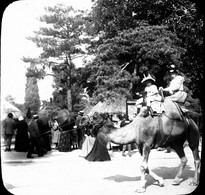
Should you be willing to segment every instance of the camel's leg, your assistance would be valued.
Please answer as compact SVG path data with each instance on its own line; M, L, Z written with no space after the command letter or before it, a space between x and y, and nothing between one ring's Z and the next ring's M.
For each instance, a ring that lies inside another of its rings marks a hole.
M160 177L150 170L149 172L150 176L152 176L158 183L160 187L163 187L164 185L164 181L162 177Z
M193 180L190 182L190 185L197 186L199 182L200 167L200 160L199 155L198 148L192 151L193 152L194 160L195 168L195 172Z
M140 168L141 174L140 185L137 191L138 193L142 193L146 191L145 188L146 182L145 175L149 173L148 166L148 159L150 151L150 147L145 145L144 143L142 150L142 158L143 156L142 164Z
M146 181L145 176L146 174L150 174L154 179L158 181L159 185L161 186L165 185L163 183L163 178L162 178L158 176L153 172L148 169L148 160L150 151L150 147L146 145L144 145L142 151L143 160L142 163L140 171L141 169L141 175L140 186L138 190L136 191L139 193L145 192L146 191L145 189Z
M178 146L180 145L176 146L173 147L173 148L176 152L181 160L181 163L179 167L179 170L176 176L175 177L175 178L172 184L175 185L179 185L183 179L181 177L183 171L185 167L187 162L187 158L186 157L183 149L183 145Z
M199 141L200 137L198 128L196 124L191 120L190 121L190 128L187 135L187 139L189 144L189 146L192 151L194 159L195 169L195 174L193 179L191 183L189 184L192 185L196 185L194 186L198 185L199 181L200 164L199 150L198 149L199 145Z

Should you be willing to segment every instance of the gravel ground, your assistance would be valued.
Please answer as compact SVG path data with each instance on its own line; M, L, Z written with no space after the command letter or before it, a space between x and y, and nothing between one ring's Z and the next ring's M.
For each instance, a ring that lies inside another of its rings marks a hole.
M141 157L138 151L134 149L132 157L127 156L123 157L120 152L115 152L109 151L112 160L104 162L89 162L79 156L82 150L74 150L71 152L58 152L57 150L53 150L43 157L36 157L33 159L25 159L26 153L13 152L6 152L2 151L2 176L4 184L8 191L16 195L31 195L35 194L64 195L97 195L110 195L114 194L119 195L131 195L135 194L139 184L140 176ZM191 151L188 147L185 147L185 152L188 159L187 165L183 173L183 182L178 186L173 186L172 182L177 172L180 161L175 152L167 153L160 151L152 150L149 161L149 168L164 178L164 187L159 187L150 176L146 176L147 180L145 195L153 194L162 195L168 195L187 194L192 192L197 188L189 185L189 183L194 175L194 163Z

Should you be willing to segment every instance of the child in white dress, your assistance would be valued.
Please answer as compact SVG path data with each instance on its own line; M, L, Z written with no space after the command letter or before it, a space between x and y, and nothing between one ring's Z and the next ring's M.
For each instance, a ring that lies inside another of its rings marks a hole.
M146 85L145 89L144 90L146 93L146 105L149 109L151 107L153 111L153 112L160 113L161 113L162 109L161 108L161 104L162 98L159 94L159 92L156 85L154 84L155 80L149 73L148 76L143 78L144 79L140 82ZM137 100L136 104L139 108L143 102L143 98L141 98Z

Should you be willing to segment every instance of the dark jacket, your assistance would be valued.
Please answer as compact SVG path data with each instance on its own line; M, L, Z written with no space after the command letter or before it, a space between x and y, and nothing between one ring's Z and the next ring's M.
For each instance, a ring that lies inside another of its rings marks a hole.
M6 118L4 121L3 126L4 130L4 134L9 134L13 135L14 133L15 128L16 130L16 123L14 119L10 118Z
M36 138L40 137L40 133L37 122L35 119L31 119L31 120L28 125L28 130L30 134L31 139L32 138Z

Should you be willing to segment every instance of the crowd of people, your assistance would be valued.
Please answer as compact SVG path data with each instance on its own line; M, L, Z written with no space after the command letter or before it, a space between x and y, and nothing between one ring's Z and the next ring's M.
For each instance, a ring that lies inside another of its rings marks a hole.
M79 111L78 116L75 118L70 118L68 124L63 125L66 129L64 132L59 125L55 117L51 117L46 124L37 117L39 116L35 114L30 118L25 118L21 116L16 120L13 119L13 114L9 113L7 117L3 122L4 137L5 143L5 151L11 151L11 145L13 136L15 135L15 145L14 149L19 152L27 152L27 158L34 158L33 154L37 154L39 157L43 156L52 149L57 149L60 151L70 151L71 146L82 150L81 156L90 161L103 161L111 159L108 150L109 147L103 128L98 125L93 126L89 121L88 117L85 116L83 111ZM170 71L172 79L169 86L165 88L160 87L158 90L155 84L155 78L148 74L148 76L144 77L141 83L145 84L146 100L146 105L151 114L154 112L158 113L163 111L163 109L158 102L163 102L163 96L158 94L160 91L169 92L169 98L173 101L183 103L187 97L187 93L183 89L184 77L175 69L171 69ZM127 125L130 121L126 120L125 115L117 114L117 122L111 118L115 127L119 128ZM128 155L132 157L132 144L121 146L122 156L126 156L125 152L128 148ZM136 103L137 107L144 103L144 98L140 98ZM166 150L170 153L170 148Z
M73 142L68 145L72 145L73 149L82 149L80 156L90 161L99 161L110 160L110 156L107 150L111 149L110 143L108 144L105 140L105 135L101 129L101 127L96 125L94 127L90 122L89 117L85 115L83 111L80 111L77 116L71 129L73 132L69 138L69 140L66 140L65 137L61 138L62 131L55 117L51 117L48 121L46 125L39 119L38 115L34 114L30 119L22 117L21 115L18 119L14 119L12 113L9 113L7 117L3 122L3 132L5 144L5 152L11 151L12 138L15 138L14 145L14 150L17 152L27 152L27 158L32 158L36 155L40 157L44 156L47 152L56 149L60 151L69 151L67 150L62 150L62 145L60 148L59 146L64 144L64 142ZM114 126L118 128L123 126L127 124L127 122L124 115L119 114L113 121ZM126 148L121 146L119 150L123 151L123 156L125 156L125 152ZM131 145L128 145L129 151L129 156L131 156L130 152L131 150ZM75 147L74 145L78 145Z

